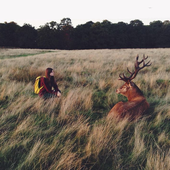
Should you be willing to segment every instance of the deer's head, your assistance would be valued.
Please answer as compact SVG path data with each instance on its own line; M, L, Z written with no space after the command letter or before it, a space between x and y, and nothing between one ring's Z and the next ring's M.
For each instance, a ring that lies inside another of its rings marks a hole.
M127 67L127 70L130 74L130 76L128 77L124 75L124 73L119 75L119 80L122 80L126 83L118 89L117 88L116 92L121 94L127 97L129 101L129 99L133 98L131 97L138 95L142 95L142 92L141 91L134 82L131 81L135 78L139 71L145 67L149 66L151 65L150 61L146 63L145 62L145 61L148 57L149 56L145 57L145 55L144 55L142 60L140 61L138 61L139 56L136 57L135 67L135 71L131 72ZM140 67L140 64L143 63L143 66Z

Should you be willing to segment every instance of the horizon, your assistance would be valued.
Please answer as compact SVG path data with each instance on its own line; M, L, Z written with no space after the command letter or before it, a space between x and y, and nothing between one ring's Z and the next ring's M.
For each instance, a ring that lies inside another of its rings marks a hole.
M94 23L100 22L101 23L105 20L106 20L112 23L112 24L116 24L120 22L124 22L125 23L130 24L130 22L135 20L139 20L145 25L151 25L149 24L156 21L160 21L162 22L166 21L170 21L170 20L166 19L163 20L159 19L155 19L152 21L144 21L140 19L135 19L123 21L122 20L113 22L107 19L104 19L100 21L96 20L96 21L91 20L87 21L84 21L84 23L80 23L77 21L73 22L71 18L70 18L72 23L72 25L75 29L78 25L83 25L87 23L88 22L92 21ZM3 23L9 23L13 22L22 27L23 25L28 24L35 28L36 29L40 28L40 27L45 25L46 24L51 22L55 20L50 20L52 21L48 21L44 23L36 22L35 23L33 22L34 23L24 22L8 21L0 22ZM58 23L56 24L59 24L63 18L59 21L54 21ZM65 17L65 18L69 18L70 17Z
M145 0L141 1L129 0L130 1L122 0L118 1L112 0L99 1L95 0L91 1L92 0L82 1L74 0L70 1L68 0L62 1L54 0L42 1L38 0L34 1L33 0L27 1L15 0L17 1L7 0L1 3L2 8L0 11L1 18L0 19L0 23L13 21L22 26L24 23L28 23L33 26L37 28L49 22L54 21L60 23L61 19L66 18L70 18L72 22L73 27L83 24L89 21L96 22L101 22L106 19L112 23L123 22L128 23L133 20L137 19L141 21L146 25L153 21L158 20L162 21L162 22L166 20L170 20L169 13L169 0L163 0L160 2L152 0Z

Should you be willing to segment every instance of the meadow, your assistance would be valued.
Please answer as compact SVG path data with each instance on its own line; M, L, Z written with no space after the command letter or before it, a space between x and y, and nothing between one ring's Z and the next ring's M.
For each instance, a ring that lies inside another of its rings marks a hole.
M170 59L170 49L137 49L73 50L72 51L62 50L24 49L2 49L0 51L0 169L5 170L170 170ZM118 80L119 74L127 72L127 67L132 71L134 67L135 58L137 54L142 58L143 54L147 55L151 61L152 65L140 71L134 81L143 92L150 106L146 115L137 121L130 122L126 119L119 121L106 119L109 110L119 101L126 101L126 98L121 95L116 94L115 90L125 82ZM36 77L44 74L46 67L52 67L55 72L55 77L62 94L61 98L51 99L45 101L33 93L33 85Z

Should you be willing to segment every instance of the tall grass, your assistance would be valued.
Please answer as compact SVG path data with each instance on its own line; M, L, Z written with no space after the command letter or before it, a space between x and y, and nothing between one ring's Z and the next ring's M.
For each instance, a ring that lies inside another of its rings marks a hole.
M113 169L126 170L146 169L147 170L170 169L169 159L170 137L170 126L169 122L170 116L170 55L170 49L130 49L108 50L86 50L72 51L25 49L0 49L0 151L0 165L1 169L5 169L21 170L25 169L36 170L74 170L109 170ZM119 73L126 73L126 68L133 69L135 58L138 53L141 58L143 54L148 55L153 65L140 71L134 81L140 88L143 92L150 105L149 109L146 116L136 122L129 122L125 119L120 121L114 120L107 120L106 117L110 109L119 101L127 101L124 97L115 93L116 88L120 87L124 83L118 80ZM47 67L53 67L58 85L62 92L62 98L50 99L45 101L33 93L33 84L36 77L43 74Z

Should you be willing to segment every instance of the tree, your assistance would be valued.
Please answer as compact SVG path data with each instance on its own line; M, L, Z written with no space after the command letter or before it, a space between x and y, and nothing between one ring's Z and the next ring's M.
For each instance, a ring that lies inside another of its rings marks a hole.
M159 43L159 47L170 47L170 21L169 20L165 20L167 21L164 21L161 28L161 32L159 37L159 41L158 39Z
M132 48L144 48L145 46L145 30L143 24L143 22L139 20L134 20L130 22L129 27L129 47Z
M64 18L63 20L62 18L60 25L59 23L60 37L60 47L63 49L71 49L73 45L72 42L73 42L72 40L72 36L73 30L72 23L70 18Z
M114 46L112 46L114 41L114 37L111 33L112 27L112 23L111 22L107 20L103 20L103 22L101 24L102 30L102 34L101 38L103 39L104 43L103 48L111 48Z
M41 26L38 30L37 40L37 44L38 48L46 48L48 49L53 48L53 49L57 48L57 43L56 32L55 28L54 30L50 28L50 27L47 23L45 26Z
M60 23L59 25L59 29L62 30L65 28L63 27L72 26L72 23L70 18L63 18Z
M47 25L51 28L50 29L54 30L59 28L59 24L56 23L58 22L52 21L51 22L46 24Z
M0 46L7 47L35 48L72 49L88 49L121 48L149 48L166 47L170 47L170 20L163 21L154 21L150 23L150 25L145 26L142 21L138 20L133 20L128 24L123 22L119 22L114 24L107 20L106 21L93 23L95 22L90 21L84 24L79 25L74 29L70 18L63 18L59 24L54 21L47 23L36 30L35 28L28 24L24 24L22 27L18 26L15 22L5 23L0 23Z
M156 48L160 46L160 37L163 24L161 21L153 21L155 22L151 22L150 25L149 29L150 33L150 39L151 41L150 40L151 46L152 48Z
M137 19L135 20L130 21L130 25L134 27L138 27L143 26L143 22Z
M129 28L127 24L123 22L119 22L118 24L114 24L112 27L113 37L114 35L114 41L113 48L127 48L128 44L128 34Z
M18 28L15 35L17 36L17 43L18 47L23 48L36 48L37 31L36 29L35 31L35 28L28 24L24 24L22 27Z
M75 28L74 33L74 48L77 49L87 49L92 48L91 43L92 43L90 39L91 35L91 28L94 23L91 21L88 22L84 24L80 25L79 25Z
M16 47L17 45L17 37L15 35L16 31L19 27L15 22L11 22L9 23L5 23L0 25L0 46L11 47Z

